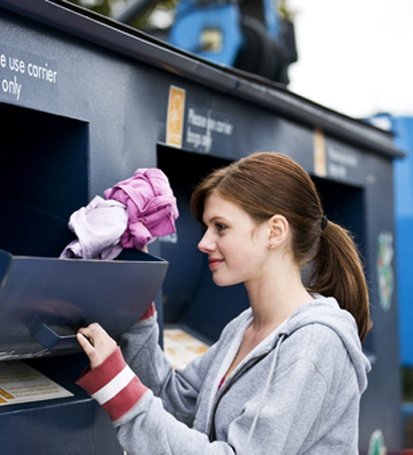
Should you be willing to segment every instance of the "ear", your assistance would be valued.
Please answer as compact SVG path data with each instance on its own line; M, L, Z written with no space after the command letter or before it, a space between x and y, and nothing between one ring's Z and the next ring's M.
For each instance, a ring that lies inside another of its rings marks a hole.
M289 224L287 220L284 216L276 214L272 216L268 221L268 225L269 231L267 240L268 242L268 248L272 249L277 247L284 243L288 236L289 232Z

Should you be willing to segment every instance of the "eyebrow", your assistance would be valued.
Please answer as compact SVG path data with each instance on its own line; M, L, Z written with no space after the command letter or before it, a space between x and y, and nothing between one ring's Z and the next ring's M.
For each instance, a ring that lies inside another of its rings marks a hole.
M210 223L215 222L218 220L221 221L228 222L225 218L220 215L215 215L217 216L214 216L208 220ZM206 221L203 217L203 223L206 224L207 219Z

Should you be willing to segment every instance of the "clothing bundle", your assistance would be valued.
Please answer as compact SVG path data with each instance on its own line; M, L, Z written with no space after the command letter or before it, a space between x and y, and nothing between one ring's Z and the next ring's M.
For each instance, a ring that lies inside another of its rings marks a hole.
M70 230L75 233L77 238L68 244L59 256L63 258L106 259L114 259L120 254L123 248L134 248L140 250L147 244L159 237L171 234L176 232L175 222L179 215L177 204L167 177L159 168L138 168L131 177L117 183L104 191L104 198L97 196L85 207L80 208L71 215L68 225Z

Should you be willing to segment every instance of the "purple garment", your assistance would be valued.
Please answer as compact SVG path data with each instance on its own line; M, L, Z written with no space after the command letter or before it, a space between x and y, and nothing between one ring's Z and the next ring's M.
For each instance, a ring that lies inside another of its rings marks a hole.
M136 170L133 176L125 180L120 181L111 188L104 191L104 195L106 199L113 199L125 205L127 210L128 218L128 225L120 240L121 244L124 248L132 248L141 249L148 243L156 238L176 232L175 221L179 215L176 201L166 176L160 169L154 168L141 168Z

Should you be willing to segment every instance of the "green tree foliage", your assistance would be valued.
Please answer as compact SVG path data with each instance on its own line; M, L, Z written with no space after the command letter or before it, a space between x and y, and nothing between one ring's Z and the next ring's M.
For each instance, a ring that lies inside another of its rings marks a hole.
M144 30L154 28L154 22L153 18L158 10L168 11L172 15L179 0L153 0L152 2L148 2L147 6L141 14L132 20L130 24L136 28ZM116 16L115 12L119 12L129 4L131 0L68 0L73 3L89 9L103 15L111 17Z
M89 9L106 16L112 16L113 6L116 2L116 0L69 0L73 3Z

